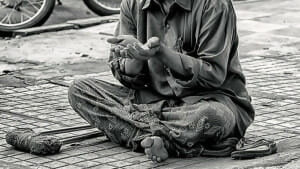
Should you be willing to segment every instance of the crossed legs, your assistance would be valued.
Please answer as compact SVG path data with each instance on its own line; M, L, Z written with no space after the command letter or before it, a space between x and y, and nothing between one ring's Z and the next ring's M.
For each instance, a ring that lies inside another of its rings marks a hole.
M131 90L124 87L111 84L100 80L92 79L83 79L74 81L69 90L69 100L72 107L79 115L92 125L103 131L111 141L127 147L133 148L133 150L139 150L143 149L147 156L154 161L160 162L168 158L168 156L183 157L191 157L200 156L203 151L203 145L208 143L215 144L227 138L232 132L236 126L234 113L228 107L223 104L213 100L204 100L192 105L188 105L184 103L173 107L163 104L164 100L156 103L146 104L138 104L132 103L132 95Z

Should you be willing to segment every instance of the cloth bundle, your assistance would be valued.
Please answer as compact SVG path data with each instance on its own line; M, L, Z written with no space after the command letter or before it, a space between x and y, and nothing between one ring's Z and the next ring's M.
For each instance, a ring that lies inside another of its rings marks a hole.
M16 129L9 131L6 136L6 142L11 145L13 146L17 149L27 152L38 155L45 155L54 154L59 152L62 145L62 142L55 137L51 136L46 136L40 135L36 133L31 129Z

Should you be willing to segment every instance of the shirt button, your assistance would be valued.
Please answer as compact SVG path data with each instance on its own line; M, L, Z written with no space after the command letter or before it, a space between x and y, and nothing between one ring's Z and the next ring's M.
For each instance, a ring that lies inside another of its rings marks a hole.
M165 28L168 29L170 29L170 25L168 24L166 24Z

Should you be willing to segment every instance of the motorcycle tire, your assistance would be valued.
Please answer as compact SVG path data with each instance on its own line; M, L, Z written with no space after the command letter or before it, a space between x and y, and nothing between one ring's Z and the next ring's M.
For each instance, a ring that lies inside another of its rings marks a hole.
M83 0L87 7L97 14L102 16L113 15L111 14L116 14L120 13L120 8L121 0L110 0L110 1L105 3L101 2L102 0ZM107 1L108 0L103 0L105 1ZM117 3L117 7L116 5Z
M5 24L1 22L0 23L0 32L11 32L15 30L21 29L28 28L36 26L39 26L46 22L47 20L50 16L55 6L56 0L43 0L43 3L41 7L30 19L26 20L23 22L15 24L11 24L7 23ZM27 0L29 1L31 0Z

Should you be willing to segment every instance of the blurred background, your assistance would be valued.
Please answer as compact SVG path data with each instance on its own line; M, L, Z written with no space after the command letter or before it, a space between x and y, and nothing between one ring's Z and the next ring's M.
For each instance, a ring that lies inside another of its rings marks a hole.
M77 19L81 19L99 16L93 12L85 5L83 1L79 0L61 0L62 4L63 5L56 5L49 19L46 21L45 25L55 24L59 23L63 23L69 20Z
M54 24L65 23L70 20L81 19L89 18L99 16L105 16L119 13L119 7L122 0L82 0L78 1L70 0L0 0L0 35L17 30L43 25L50 25Z

